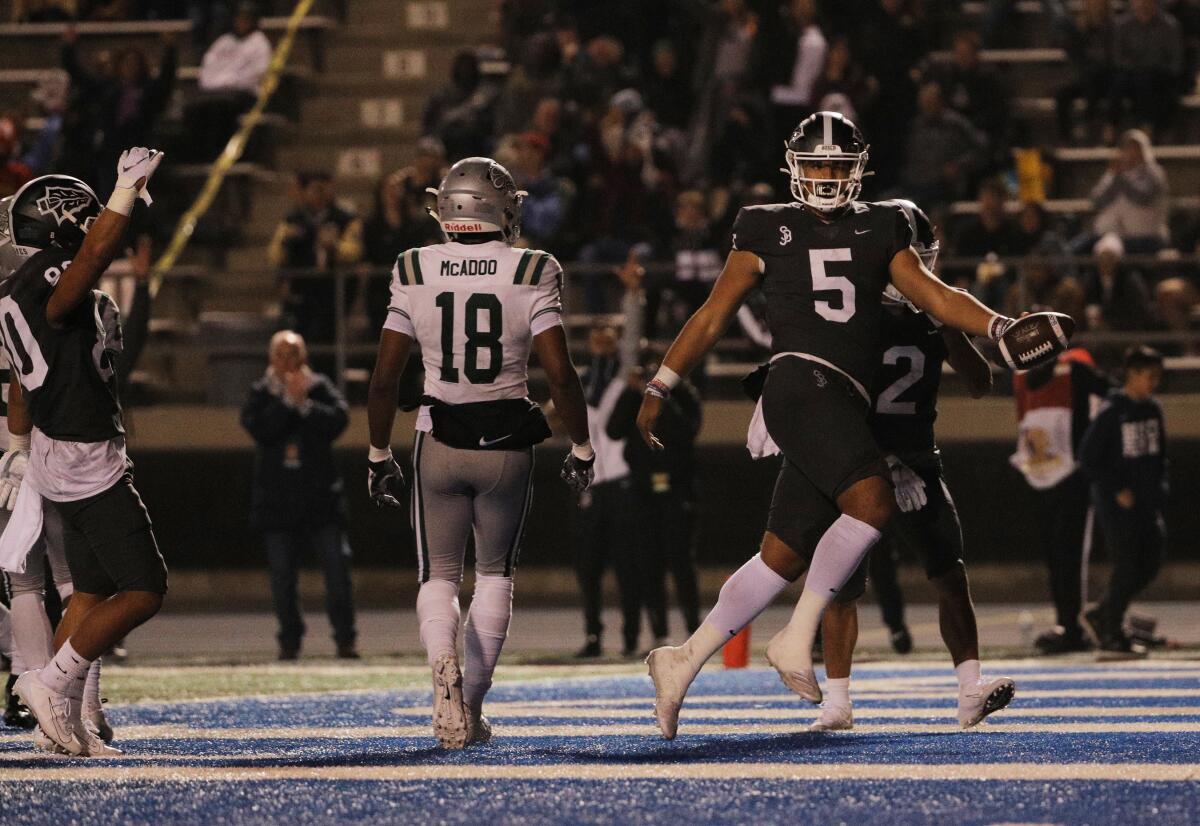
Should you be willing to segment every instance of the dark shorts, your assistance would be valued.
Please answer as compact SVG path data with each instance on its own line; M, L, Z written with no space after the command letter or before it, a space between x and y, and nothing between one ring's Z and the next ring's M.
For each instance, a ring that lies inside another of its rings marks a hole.
M963 546L961 527L955 504L943 477L942 465L936 453L930 453L923 456L904 460L916 472L925 483L927 502L920 510L904 513L899 510L891 526L897 541L917 555L924 567L928 578L933 579L945 575L962 562Z
M869 428L869 404L848 378L835 370L799 357L784 357L772 363L762 395L763 414L768 431L787 459L826 499L833 501L855 483L871 476L888 477L886 466Z
M130 475L126 474L109 489L85 499L67 502L46 502L58 511L63 521L66 557L76 591L107 596L118 592L139 591L165 594L167 590L167 569L157 546L149 516Z

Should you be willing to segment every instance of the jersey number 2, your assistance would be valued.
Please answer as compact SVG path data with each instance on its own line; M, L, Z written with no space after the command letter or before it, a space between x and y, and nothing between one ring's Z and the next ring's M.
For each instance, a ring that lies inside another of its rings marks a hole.
M880 414L903 415L914 415L916 411L916 403L911 401L905 402L896 401L900 396L922 378L924 370L925 354L916 346L897 346L889 349L884 353L883 362L889 365L898 365L903 361L908 361L909 370L881 393L878 399L876 409Z
M488 292L469 295L465 304L464 330L466 335L463 369L468 381L473 384L488 384L493 382L501 371L503 352L501 337L503 327L502 306L497 296ZM434 302L442 312L441 346L442 358L440 377L442 382L459 383L459 371L454 364L455 293L447 291L438 295ZM479 330L479 312L487 312L487 330ZM488 352L487 367L479 367L479 354L482 349Z
M810 265L814 291L838 291L841 295L841 307L834 307L829 301L821 300L814 301L815 310L823 318L829 321L843 323L849 321L856 311L855 302L856 293L854 284L849 278L842 276L831 276L826 274L826 263L831 262L851 262L851 250L847 248L809 249Z

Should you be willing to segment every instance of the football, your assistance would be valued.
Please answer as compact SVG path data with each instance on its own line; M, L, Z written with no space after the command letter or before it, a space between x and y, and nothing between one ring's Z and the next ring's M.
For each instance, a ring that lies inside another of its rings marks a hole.
M1070 316L1055 312L1039 312L1027 315L1015 321L999 340L998 349L1004 364L1012 370L1028 370L1051 361L1068 348L1076 324Z

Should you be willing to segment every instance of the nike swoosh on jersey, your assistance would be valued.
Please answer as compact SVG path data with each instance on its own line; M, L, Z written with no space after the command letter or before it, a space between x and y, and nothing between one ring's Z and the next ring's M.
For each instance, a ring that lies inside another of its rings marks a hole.
M856 235L859 235L868 233L872 230L869 229L865 229L867 230L856 230L854 231Z
M479 441L479 447L484 448L489 447L507 439L511 437L512 434L506 434L506 435L496 439L490 440L485 440L482 436Z

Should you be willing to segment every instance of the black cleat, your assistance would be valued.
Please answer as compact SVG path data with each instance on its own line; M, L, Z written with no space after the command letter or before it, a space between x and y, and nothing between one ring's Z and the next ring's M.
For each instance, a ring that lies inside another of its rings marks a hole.
M17 675L10 674L6 683L4 691L4 699L5 709L3 717L4 724L9 727L30 730L36 727L37 721L29 710L12 691L13 685L16 681Z
M282 646L279 648L278 661L293 661L298 660L300 650L298 647Z
M1087 651L1092 648L1092 644L1080 627L1065 629L1059 625L1038 636L1034 644L1039 653L1046 655L1056 655Z
M584 659L597 658L602 657L602 649L599 636L595 635L588 635L585 644L575 655L576 658Z
M910 653L913 649L913 641L910 633L907 627L903 626L898 630L892 631L890 635L891 646L896 653L904 655Z
M352 642L351 644L341 644L337 645L337 651L336 656L338 659L351 660L360 660L361 656Z

